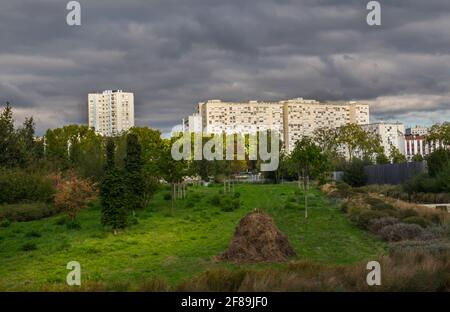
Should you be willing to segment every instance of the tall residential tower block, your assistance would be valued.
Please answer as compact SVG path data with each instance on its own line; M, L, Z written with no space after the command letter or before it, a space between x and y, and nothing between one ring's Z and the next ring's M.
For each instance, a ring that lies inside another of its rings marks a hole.
M114 136L119 134L123 131L127 130L134 126L134 93L123 92L122 90L107 90L100 93L90 93L88 97L89 127L94 128L96 132L104 136Z

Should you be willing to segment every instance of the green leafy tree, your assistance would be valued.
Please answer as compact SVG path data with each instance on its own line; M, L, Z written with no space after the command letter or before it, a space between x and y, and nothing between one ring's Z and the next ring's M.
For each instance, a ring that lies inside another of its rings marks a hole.
M381 140L379 136L375 134L371 134L363 129L359 125L353 124L347 124L337 130L337 141L340 146L347 150L348 160L352 161L353 157L360 155L362 158L369 159L382 151Z
M309 217L308 216L308 183L309 179L312 175L319 176L327 172L329 163L328 162L327 156L323 153L321 148L313 142L311 138L307 137L303 137L302 139L297 142L293 151L291 155L291 161L297 170L298 176L303 175L304 179L304 184L305 214L305 218Z
M383 164L389 164L390 162L389 158L388 158L384 152L380 152L382 153L378 153L376 157L376 164L382 165Z
M411 160L415 162L422 161L424 160L424 157L420 154L415 154L412 158Z
M443 149L448 149L450 146L450 122L445 122L441 124L436 124L431 127L429 131L429 133L427 137L427 141L430 143L434 143L436 142L440 143Z
M391 158L392 163L398 164L399 163L404 163L407 161L405 155L402 154L399 150L399 149L393 146L391 146L390 156Z
M165 139L161 151L160 168L162 175L165 180L171 184L172 192L172 209L174 208L174 204L176 197L175 184L180 183L182 179L186 172L187 166L187 160L177 160L173 159L171 151L173 143L179 138L174 137L166 140Z
M441 148L432 152L427 158L428 171L430 176L432 177L436 177L450 162L450 151Z
M364 170L364 168L365 164L363 160L357 158L353 158L351 162L348 163L343 175L343 181L350 185L350 186L357 187L364 186L367 182L368 177L367 176Z

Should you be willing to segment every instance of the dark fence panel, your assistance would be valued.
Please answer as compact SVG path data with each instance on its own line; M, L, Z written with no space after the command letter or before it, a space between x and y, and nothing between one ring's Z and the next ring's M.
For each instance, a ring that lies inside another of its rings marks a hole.
M409 162L407 163L395 164L377 165L365 166L364 170L368 178L367 184L400 184L404 182L414 176L427 170L427 165L426 161L420 161L418 162Z

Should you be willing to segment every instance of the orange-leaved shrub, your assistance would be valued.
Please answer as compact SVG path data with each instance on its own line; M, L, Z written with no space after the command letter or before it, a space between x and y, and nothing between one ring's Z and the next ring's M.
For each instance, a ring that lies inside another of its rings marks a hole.
M74 175L69 175L67 178L59 179L58 183L56 187L57 191L54 200L55 206L61 211L65 212L71 220L74 220L77 216L81 209L86 208L89 202L96 199L97 195L97 191L94 184L88 180L79 178Z

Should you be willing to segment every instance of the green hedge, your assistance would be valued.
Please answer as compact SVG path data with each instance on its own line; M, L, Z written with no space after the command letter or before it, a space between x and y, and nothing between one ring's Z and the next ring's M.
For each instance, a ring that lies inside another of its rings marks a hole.
M44 203L29 203L25 204L16 204L0 205L0 220L21 221L30 221L52 216L59 212L53 205Z
M13 204L27 202L51 202L55 193L55 189L50 179L38 173L32 173L21 170L5 169L0 169L0 204Z

